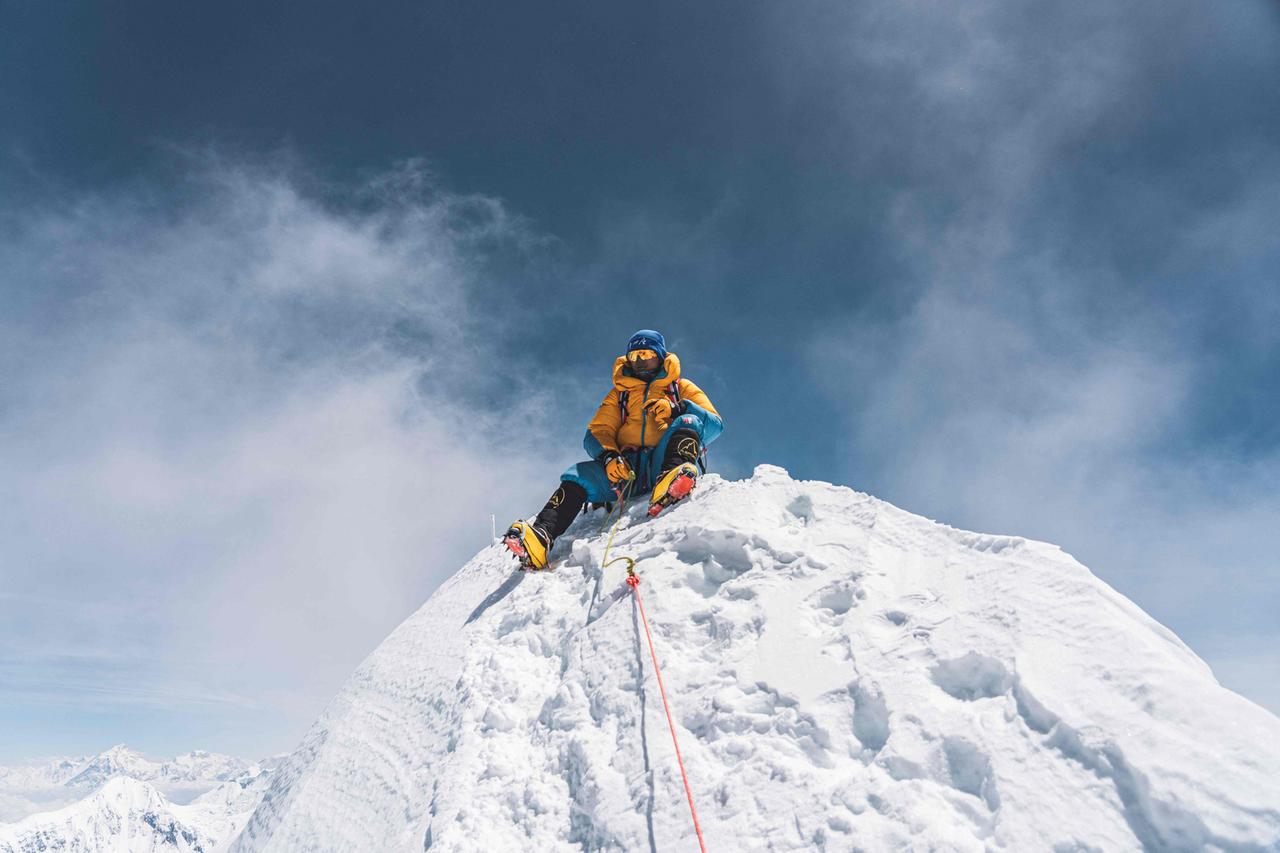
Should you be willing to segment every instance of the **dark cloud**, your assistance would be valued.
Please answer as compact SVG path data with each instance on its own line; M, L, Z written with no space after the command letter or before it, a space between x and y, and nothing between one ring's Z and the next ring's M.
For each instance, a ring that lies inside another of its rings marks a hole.
M844 400L859 436L845 470L893 500L960 525L1025 533L1062 544L1198 646L1203 637L1238 687L1275 705L1276 657L1251 651L1278 603L1265 585L1276 544L1276 432L1260 423L1275 415L1274 362L1280 335L1274 323L1280 195L1280 95L1274 87L1276 28L1265 6L1222 20L1215 11L1176 4L1013 4L999 1L967 5L964 15L932 4L869 4L813 37L851 48L845 116L883 142L864 147L849 133L852 166L896 176L886 239L899 246L913 274L912 297L898 315L849 317L825 326L812 355L816 373L834 400ZM1231 623L1242 647L1229 652L1222 627ZM1254 677L1241 679L1246 656Z
M249 546L218 558L261 574L311 553L255 516L255 502L283 490L281 531L303 519L349 512L396 546L380 556L395 577L376 617L338 638L356 655L424 590L407 556L427 538L407 509L365 514L384 491L411 506L428 488L407 473L451 453L482 473L493 456L509 466L513 422L571 458L618 343L638 326L660 327L729 419L715 464L731 476L772 460L803 476L839 479L954 523L1048 538L1066 546L1230 672L1233 686L1278 705L1258 684L1275 683L1273 573L1280 311L1280 15L1274 3L1084 2L711 3L605 4L385 3L362 10L237 2L179 10L155 1L105 8L48 3L7 7L0 33L0 99L7 155L0 173L5 357L22 379L1 387L9 483L44 484L24 497L31 523L47 523L56 497L79 542L109 556L113 571L146 578L211 530L248 529ZM338 480L363 466L393 474L355 506L313 500L337 485L312 462L333 453ZM559 468L534 465L512 490L485 478L455 504L463 515L492 505L492 489L533 500ZM103 561L33 547L24 559L63 586ZM415 435L448 436L436 413L453 412L478 425L480 444L422 446ZM287 461L234 490L214 470L258 468L259 453ZM114 521L191 532L145 547ZM170 499L193 488L223 495L230 515ZM335 567L328 601L341 600L354 576ZM294 440L322 411L337 431ZM114 509L103 495L123 478L132 486ZM183 149L217 151L194 169ZM216 571L228 590L248 580Z

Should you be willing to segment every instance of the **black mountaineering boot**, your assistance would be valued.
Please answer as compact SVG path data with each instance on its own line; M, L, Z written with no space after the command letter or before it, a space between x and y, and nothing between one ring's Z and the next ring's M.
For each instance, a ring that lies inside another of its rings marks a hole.
M554 542L568 527L581 509L586 499L586 493L582 486L570 481L562 481L561 485L553 494L532 523L521 520L513 523L504 537L505 546L520 559L522 568L529 570L540 570L546 568Z
M696 483L699 471L696 463L701 450L699 438L693 431L681 429L671 436L664 455L662 471L651 494L649 512L650 517L656 516L664 509L688 496Z
M538 514L534 523L544 528L553 540L557 539L569 526L581 510L586 500L586 490L579 484L565 479L549 499L544 507Z
M659 481L672 469L683 462L691 463L696 466L701 450L699 437L694 431L687 429L678 429L667 442L667 446L664 454Z

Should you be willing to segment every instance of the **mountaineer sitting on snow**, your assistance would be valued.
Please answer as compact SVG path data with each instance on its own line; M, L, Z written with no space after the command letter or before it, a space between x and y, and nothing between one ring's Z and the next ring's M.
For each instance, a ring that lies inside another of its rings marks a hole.
M554 543L586 503L605 504L651 487L650 516L688 496L697 482L703 449L722 432L723 422L704 392L690 380L681 377L679 357L666 351L664 336L654 330L640 330L631 337L625 355L615 360L612 386L587 428L584 445L592 460L574 464L562 475L562 482L532 523L517 520L506 533L503 541L527 569L544 569Z

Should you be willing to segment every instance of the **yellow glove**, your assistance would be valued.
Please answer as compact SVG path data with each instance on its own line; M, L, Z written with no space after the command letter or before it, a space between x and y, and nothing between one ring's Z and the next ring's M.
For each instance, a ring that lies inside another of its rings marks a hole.
M609 451L601 460L605 466L606 475L611 483L621 483L633 479L634 474L626 459L615 451Z
M670 424L675 408L671 402L665 397L659 397L648 400L643 407L646 412L654 417L657 424L660 428L664 429Z

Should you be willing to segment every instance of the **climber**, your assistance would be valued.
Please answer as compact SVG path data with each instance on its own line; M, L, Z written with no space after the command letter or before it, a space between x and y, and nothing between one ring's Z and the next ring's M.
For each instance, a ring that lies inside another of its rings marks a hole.
M703 450L722 432L723 422L703 390L682 375L679 357L667 351L663 335L647 328L631 336L625 354L615 360L612 385L589 424L583 443L592 460L577 463L565 471L559 486L533 521L516 520L506 533L503 542L520 560L524 569L545 569L553 544L587 502L603 506L650 488L649 515L654 516L691 493L703 464Z

